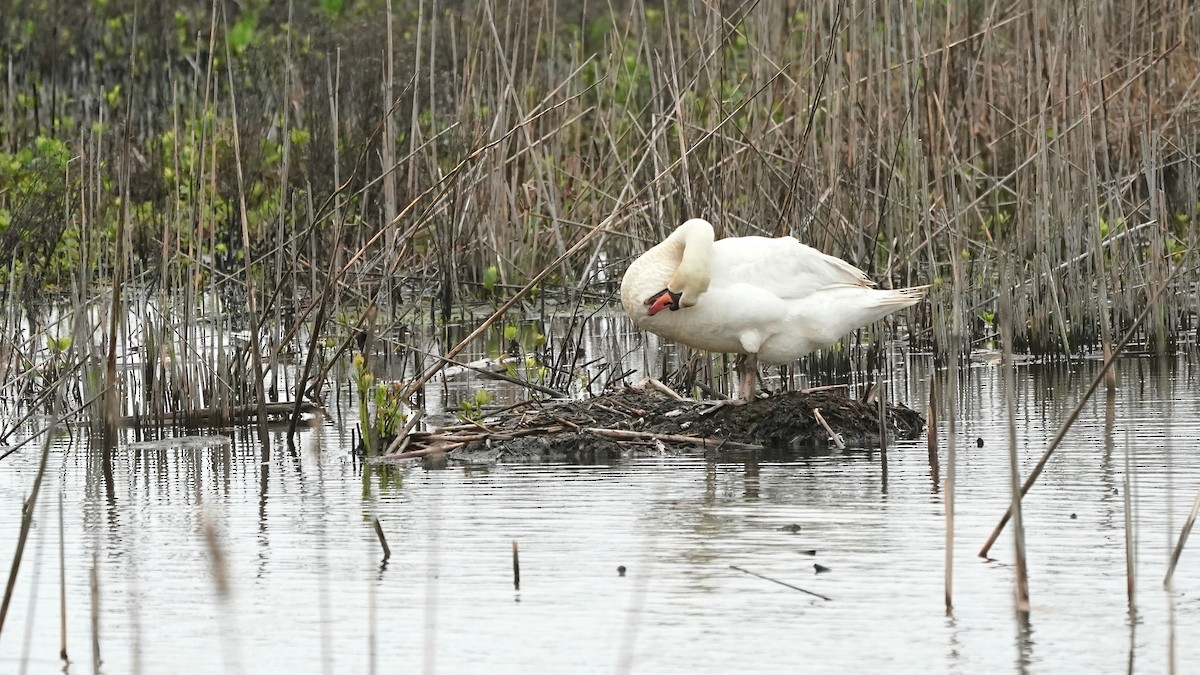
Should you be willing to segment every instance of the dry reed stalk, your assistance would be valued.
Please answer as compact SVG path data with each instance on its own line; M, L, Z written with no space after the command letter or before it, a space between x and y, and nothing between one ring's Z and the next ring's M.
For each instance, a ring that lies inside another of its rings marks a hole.
M420 407L410 415L405 425L399 432L395 440L384 450L383 455L388 455L399 452L403 452L411 438L409 434L425 416L426 412L424 407Z
M818 598L830 602L832 598L794 585L789 583L778 580L764 575L750 571L740 567L731 565L730 568L743 573L763 579Z
M928 411L928 416L926 425L927 433L927 455L930 468L930 473L934 492L938 491L940 482L938 460L938 441L937 422L938 424L936 397L937 393L936 372L930 376Z
M841 438L840 434L834 432L820 412L820 408L813 408L813 415L816 420L829 435L829 439L835 443L836 447L840 450L845 450L845 445ZM880 434L886 433L885 423L880 421ZM883 449L883 457L881 461L886 465L886 449ZM881 415L885 414L885 411L881 411Z
M949 384L946 407L948 424L947 439L947 466L944 491L946 526L944 560L944 606L948 616L953 610L953 600L956 478L957 474L957 423L959 388L959 370L957 366L963 360L963 304L964 274L962 262L956 256L952 261L952 272L954 283L953 296L951 300L952 314L948 328L949 334L943 337L950 347L944 352L947 360L947 380ZM960 242L964 239L961 230L951 233L951 241Z
M1023 525L1021 502L1022 495L1017 448L1016 403L1017 396L1015 370L1012 351L1012 332L1011 323L1001 322L1002 360L1008 433L1008 446L1011 486L1011 498L1010 509L1013 514L1013 523L1015 566L1015 609L1020 614L1027 614L1030 610L1028 582L1028 570L1025 551L1025 536ZM1005 293L1001 298L1000 308L1003 315L1009 315L1012 310L1012 298Z
M1196 496L1193 501L1189 514L1181 530L1177 541L1172 551L1167 571L1164 577L1164 586L1169 587L1173 578L1174 573L1198 514L1200 511L1200 491L1198 491Z
M122 325L121 318L123 313L122 296L125 258L124 253L125 232L128 221L128 187L123 190L124 197L121 201L118 218L116 240L116 264L112 286L112 297L109 309L104 384L105 391L103 420L105 432L104 437L104 446L109 447L116 443L116 421L121 415L116 369L118 334ZM127 186L128 176L128 159L125 159L124 184ZM126 135L127 158L129 143Z
M880 452L881 481L884 492L886 492L888 479L888 441L886 393L886 385L879 383L879 393L876 403L876 409L878 417L877 432L879 436ZM880 368L878 372L881 379L886 375Z
M58 496L58 534L60 571L59 580L60 592L59 596L60 622L60 660L65 663L69 662L67 632L66 574L65 569L65 538L63 508L63 495L61 487Z
M93 550L91 564L89 572L90 620L92 665L93 675L101 675L100 622L100 592L98 548Z
M520 569L518 543L515 539L512 542L512 560L513 580L514 590L520 592Z
M583 12L578 28L566 29L557 6L541 12L500 3L433 11L420 2L410 38L378 22L352 33L298 8L287 26L258 25L261 37L287 34L288 51L261 40L226 65L237 65L262 91L284 91L283 102L252 109L262 92L230 80L248 112L284 120L284 151L297 151L276 173L297 173L298 148L286 132L293 120L330 149L304 165L313 180L304 190L321 204L309 218L310 292L320 286L317 264L353 265L332 286L328 314L344 310L343 293L375 299L407 293L396 275L378 270L401 270L417 279L438 275L447 307L488 265L497 264L502 279L527 278L587 233L575 225L614 211L614 195L637 193L625 202L622 232L606 233L590 254L617 267L640 241L658 239L681 212L718 214L723 227L748 233L793 234L892 279L948 278L954 259L963 267L962 308L989 309L998 290L996 255L1022 253L1031 263L1021 278L1037 279L1017 298L1011 318L1017 349L1035 354L1076 354L1110 345L1113 326L1126 327L1139 308L1137 286L1157 282L1174 253L1169 245L1195 246L1196 230L1176 219L1194 217L1185 114L1200 98L1191 74L1200 56L1185 28L1200 20L1200 8L1175 0L1153 9L1096 2L1080 9L1077 20L1063 23L1060 7L911 4L893 14L871 5L850 11L844 0L815 2L801 13L781 12L767 3L716 4L651 13ZM163 189L172 214L159 221L148 270L157 262L163 298L187 294L183 334L192 335L198 299L227 292L237 285L212 261L226 226L213 212L230 206L227 115L216 59L219 3L211 3L207 40L198 24L192 45L164 45L168 58L140 64L118 83L124 92L169 91L169 121L151 106L134 117L130 95L109 106L95 84L70 83L20 51L5 52L12 63L3 134L11 147L42 133L34 113L10 102L25 94L53 115L51 131L67 111L61 101L98 101L72 150L87 158L75 216L81 226L78 294L88 287L84 280L123 284L127 294L141 276L133 238L145 233L134 211L115 219L111 199L154 209L164 204L126 189L130 155L138 178L156 178L159 132L175 131L166 163L180 178ZM204 367L181 368L175 376L201 406L244 402L213 373L228 371L225 328L201 330L217 340L205 347ZM484 141L515 132L422 202L419 218L389 218L385 186L404 179L410 196L447 179L448 158L466 157ZM279 195L276 228L251 228L254 250L273 243L277 271L287 244L282 236L295 185L254 182ZM1166 297L1152 321L1153 349L1162 349L1194 309L1184 295ZM336 67L328 59L307 60L290 48L290 38L321 19L321 53L337 52ZM288 95L325 74L330 104ZM394 70L416 64L410 90L395 96ZM55 104L23 81L75 90ZM552 113L530 120L528 112L549 99L575 97ZM405 142L409 156L380 160L378 149ZM331 241L322 225L330 211L346 230ZM357 148L358 161L343 179L340 152ZM363 244L363 255L353 262L338 260L343 247ZM128 218L127 230L113 243L100 234ZM342 73L341 51L369 66ZM387 126L397 116L410 121L406 138ZM993 332L991 327L966 330L963 345ZM558 266L564 284L573 284L579 270ZM249 169L255 147L236 152ZM1112 282L1097 293L1088 276ZM913 311L912 320L930 326L929 316ZM332 191L320 167L332 165ZM275 289L296 283L275 275ZM163 327L179 323L164 309Z
M373 528L375 533L383 551L383 556L382 560L385 564L390 557L391 551L386 539L381 523L377 517L372 517Z
M245 286L250 337L250 361L254 371L252 375L258 409L257 426L260 448L264 461L270 456L270 440L267 427L266 400L260 333L260 325L252 265L254 259L250 248L249 221L246 202L236 98L233 76L233 61L228 36L228 23L225 19L225 52L228 65L227 70L230 97L235 174L237 179L237 197L243 246Z
M1131 460L1131 450L1128 431L1126 432L1124 447L1124 468L1122 482L1122 504L1124 524L1123 532L1126 573L1127 606L1131 616L1136 614L1136 546L1134 530L1135 524L1132 503L1132 482L1133 464ZM1111 417L1115 412L1115 392L1107 395L1106 410Z
M395 78L394 73L395 58L393 36L393 19L392 0L387 0L385 4L386 18L386 42L382 76L386 100L391 101L395 100L394 91ZM390 109L383 118L384 132L380 146L380 150L383 166L390 167L394 165L393 160L397 135L394 115ZM383 223L391 223L397 212L396 180L393 173L387 172L382 176L383 182L382 188L384 202ZM396 251L396 233L393 228L385 226L382 231L387 233L386 246L388 251ZM419 19L416 34L419 41L422 32ZM414 125L418 106L413 106ZM416 89L412 91L415 98ZM410 138L410 142L416 141Z

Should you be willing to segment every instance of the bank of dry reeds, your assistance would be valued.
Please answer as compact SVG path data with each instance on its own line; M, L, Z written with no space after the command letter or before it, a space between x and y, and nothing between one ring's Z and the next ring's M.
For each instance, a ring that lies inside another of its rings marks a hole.
M105 360L137 364L141 377L122 379L122 417L218 408L319 395L330 362L353 347L352 335L392 335L412 322L450 320L464 302L499 301L551 266L539 292L577 304L601 302L613 289L629 257L691 215L711 219L723 235L789 234L861 267L884 285L933 284L931 302L906 313L912 342L943 355L999 339L1001 323L1012 332L1012 350L1054 356L1098 350L1130 326L1156 284L1176 269L1175 292L1162 294L1136 343L1163 352L1196 331L1197 102L1200 97L1200 42L1190 38L1200 10L1185 0L1151 3L887 2L832 0L810 3L401 2L369 2L161 4L114 0L106 3L19 2L8 9L0 45L0 247L5 285L0 377L28 403L45 383L70 374L77 404L105 389ZM1017 270L1012 311L998 311L1002 268ZM278 365L290 349L305 363L299 382ZM572 260L551 263L596 228L603 228Z

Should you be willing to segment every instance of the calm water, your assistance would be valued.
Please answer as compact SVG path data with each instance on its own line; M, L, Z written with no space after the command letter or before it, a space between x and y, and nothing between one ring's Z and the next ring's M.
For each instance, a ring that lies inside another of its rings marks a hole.
M213 446L148 449L128 441L116 452L109 481L87 446L57 441L0 647L0 672L44 673L59 670L58 495L64 502L68 631L73 672L92 672L89 568L97 564L101 672L353 673L357 672L526 673L1155 672L1200 672L1200 540L1184 553L1171 593L1162 587L1166 561L1200 483L1200 401L1194 368L1128 359L1108 424L1103 394L1087 408L1025 503L1033 612L1025 630L1013 615L1012 537L1007 531L988 562L975 555L1008 502L1007 429L1001 380L997 367L978 364L962 380L954 613L943 609L944 500L932 483L924 441L890 449L885 483L878 453L855 452L782 461L707 461L698 457L629 460L606 466L500 466L484 469L403 467L371 480L369 499L350 451L349 423L336 418L306 432L294 453L277 437L267 460L242 431ZM1090 361L1067 367L1023 366L1018 372L1018 449L1026 472L1088 384L1098 364ZM21 510L36 469L36 452L29 448L0 463L0 557L11 561ZM1137 614L1129 615L1125 593L1123 482L1126 451L1131 454L1137 548ZM915 403L927 400L928 363L908 358L895 397ZM204 522L214 527L228 572L229 593L217 593ZM732 564L828 596L829 602L729 568ZM380 518L394 553L386 566L369 522ZM521 589L512 588L511 543L520 545Z

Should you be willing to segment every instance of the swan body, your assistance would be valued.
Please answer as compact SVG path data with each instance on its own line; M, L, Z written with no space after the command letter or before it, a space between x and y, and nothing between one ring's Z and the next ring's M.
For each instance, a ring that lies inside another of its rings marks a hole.
M927 287L878 290L864 272L844 261L820 252L791 237L772 238L751 236L714 240L713 226L704 219L688 219L663 241L646 251L630 265L621 282L621 305L637 327L703 351L745 355L747 363L741 365L743 400L753 396L758 361L768 364L789 363L812 351L834 345L844 334L922 300Z

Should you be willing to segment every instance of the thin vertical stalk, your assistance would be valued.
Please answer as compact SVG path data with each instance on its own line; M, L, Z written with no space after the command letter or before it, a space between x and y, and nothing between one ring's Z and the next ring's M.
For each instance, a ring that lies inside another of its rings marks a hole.
M1127 602L1131 618L1136 614L1136 542L1134 534L1134 513L1132 507L1132 481L1133 463L1131 459L1132 453L1128 430L1125 434L1123 483L1122 488L1123 497L1122 501L1124 522L1124 540L1126 571ZM1108 398L1110 408L1113 407L1113 398L1112 394ZM1131 620L1131 625L1137 623Z
M1004 319L1001 323L1002 356L1008 433L1008 446L1011 486L1011 504L1010 509L1013 514L1014 549L1015 563L1015 605L1017 613L1026 614L1030 611L1026 557L1021 502L1022 493L1017 448L1016 405L1017 391L1012 349L1012 322ZM1012 312L1012 291L1003 274L1001 284L1000 310L1003 317L1010 317Z
M98 566L99 550L94 548L92 556L92 562L89 572L90 612L92 667L93 675L100 675L101 656L100 639L100 586Z
M393 221L397 213L398 205L396 190L396 179L394 174L396 133L396 124L393 111L395 98L394 83L393 5L392 0L386 0L386 50L382 73L385 101L384 131L380 144L384 203L383 224L387 229L386 242L388 251L395 251L397 233L398 229ZM415 128L418 110L415 85L413 91L413 125ZM419 21L417 35L419 41L420 27ZM420 49L417 53L420 59Z
M256 302L256 292L253 276L253 260L250 246L249 221L246 203L236 99L232 65L233 61L228 38L228 21L224 20L226 36L225 49L228 66L227 72L230 95L233 147L238 191L238 201L244 260L244 271L248 308L248 318L250 333L251 362L253 370L252 376L256 390L257 408L257 427L261 451L264 457L264 463L269 457L270 446L267 427L266 400L260 336L260 327Z
M937 402L937 377L935 372L930 380L928 400L927 441L927 456L930 468L930 473L932 484L932 488L935 493L939 490L940 483L938 459L938 432L937 427L938 423Z
M289 178L291 143L290 132L291 73L293 68L292 53L293 1L288 1L288 21L286 33L286 56L283 69L283 96L281 132L282 149L281 156L279 203L279 214L277 219L274 276L275 293L279 294L283 286L283 266L287 245L285 233L285 223L290 197ZM269 341L271 382L270 393L273 400L278 399L279 354L284 345ZM274 337L282 336L282 302L278 301L274 303Z
M63 509L63 494L61 488L58 495L58 534L60 573L59 577L60 593L60 661L69 662L68 649L66 586L65 561L65 539Z

